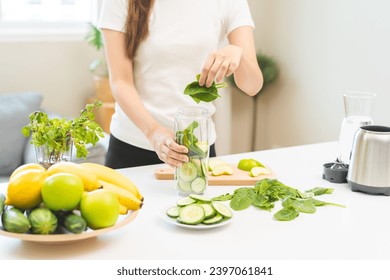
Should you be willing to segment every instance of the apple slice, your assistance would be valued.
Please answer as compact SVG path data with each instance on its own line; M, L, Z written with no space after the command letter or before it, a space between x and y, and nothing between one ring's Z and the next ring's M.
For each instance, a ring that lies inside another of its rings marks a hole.
M212 157L214 158L209 158L208 163L208 170L210 171L214 171L212 170L216 167L215 166L219 165L226 164L226 162L219 158L218 158Z
M257 177L261 175L267 175L271 173L267 168L263 167L253 167L250 171L250 176L255 177Z
M218 164L220 165L216 165L212 170L212 174L213 176L228 175L232 175L233 173L233 169L230 165L226 164Z

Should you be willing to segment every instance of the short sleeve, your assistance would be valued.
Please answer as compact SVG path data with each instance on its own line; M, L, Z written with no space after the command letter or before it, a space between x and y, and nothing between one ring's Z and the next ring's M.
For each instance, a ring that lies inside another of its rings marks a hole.
M103 28L110 29L122 32L125 32L125 27L128 9L128 4L129 0L103 0L98 23L98 28L102 29Z
M235 29L242 26L250 26L255 27L251 14L247 1L248 0L231 0L230 2L229 0L229 5L227 8L227 21L226 30L227 34L228 34Z

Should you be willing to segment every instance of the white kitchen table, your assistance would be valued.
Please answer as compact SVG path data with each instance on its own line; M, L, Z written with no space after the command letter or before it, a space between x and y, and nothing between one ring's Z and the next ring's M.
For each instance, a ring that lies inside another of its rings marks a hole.
M154 179L153 170L164 165L158 165L124 169L118 170L133 180L145 198L144 205L133 222L114 232L110 232L96 238L74 243L59 245L46 245L23 241L0 235L0 259L54 259L58 260L77 259L100 260L106 259L127 260L172 260L176 259L211 260L245 259L250 260L384 260L390 259L390 197L370 195L351 191L347 184L335 184L322 179L323 163L334 161L337 149L337 142L322 143L231 155L220 157L230 163L236 163L243 158L255 158L271 167L280 181L287 185L303 190L315 187L327 187L334 188L333 194L317 197L322 200L346 205L346 208L330 206L318 207L315 214L301 214L295 221L283 222L273 220L273 214L281 207L278 203L272 213L252 207L235 213L231 223L222 227L204 230L194 230L182 228L168 223L160 217L161 212L175 203L178 198L173 181L161 181ZM209 186L205 195L213 197L233 191L237 186ZM6 189L3 183L1 192Z

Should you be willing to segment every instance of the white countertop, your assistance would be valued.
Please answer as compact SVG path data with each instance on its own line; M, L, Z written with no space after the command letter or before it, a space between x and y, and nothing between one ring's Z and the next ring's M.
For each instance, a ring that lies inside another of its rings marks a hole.
M390 197L370 195L351 191L347 184L334 184L322 179L322 167L324 163L333 161L336 154L336 142L324 143L225 156L220 157L231 163L237 163L239 159L246 157L255 158L271 167L280 181L287 185L303 190L315 187L329 187L334 188L333 194L320 196L320 200L344 204L346 208L330 206L318 207L315 214L301 214L295 221L283 222L274 220L272 216L280 208L279 203L272 213L252 207L235 213L231 223L222 227L205 230L194 230L184 229L168 223L160 217L160 213L178 199L173 181L159 181L154 178L153 172L157 165L118 170L132 179L145 197L145 204L134 221L125 227L90 240L63 245L45 245L22 241L0 235L0 259L91 259L153 260L194 259L227 259L302 260L330 260L341 259L358 260L369 259L373 260L390 259ZM217 186L209 186L205 195L214 196L233 191L237 187ZM3 193L6 185L1 185Z

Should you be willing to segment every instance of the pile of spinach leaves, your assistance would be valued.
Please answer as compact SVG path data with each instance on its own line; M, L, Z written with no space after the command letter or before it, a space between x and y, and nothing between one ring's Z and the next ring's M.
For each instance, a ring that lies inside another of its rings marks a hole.
M196 77L196 81L192 82L193 83L188 84L184 90L184 94L189 96L197 103L202 102L200 101L207 102L211 102L221 96L218 93L218 89L221 88L227 87L229 85L226 82L218 83L213 82L211 86L209 87L204 86L200 86L199 83L200 74L199 73Z
M251 205L270 212L274 207L277 201L281 200L283 208L274 214L274 219L281 221L290 221L295 219L301 213L312 213L316 212L316 207L320 206L331 205L342 207L346 207L343 205L327 202L315 199L314 197L325 194L331 194L334 190L331 188L320 188L318 187L302 192L297 189L290 187L275 179L263 179L258 181L254 187L245 187L236 189L233 194L228 193L217 197L214 197L213 200L220 201L226 201L230 200L230 206L232 209L237 211L246 209Z

